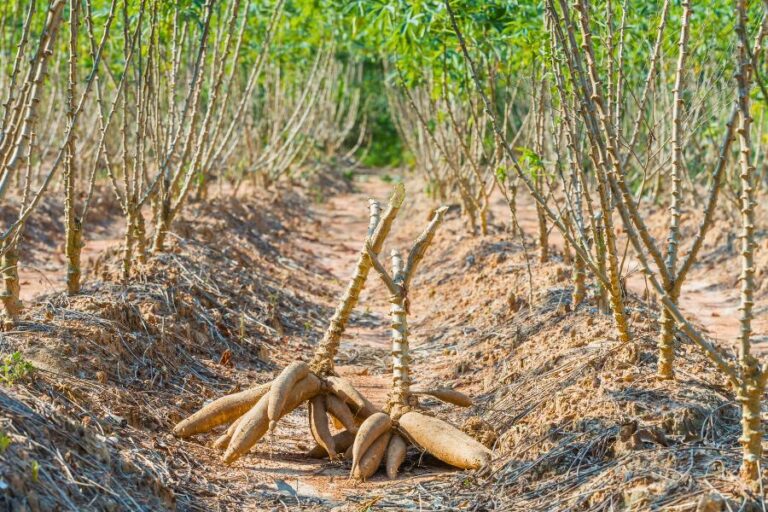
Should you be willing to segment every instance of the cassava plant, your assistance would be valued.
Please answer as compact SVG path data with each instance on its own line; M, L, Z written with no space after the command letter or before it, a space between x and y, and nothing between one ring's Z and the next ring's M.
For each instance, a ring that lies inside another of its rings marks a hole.
M673 144L660 146L660 151L668 151L669 159L660 159L652 151L644 161L636 150L639 141L647 140L651 144L658 139L657 124L646 124L652 92L661 98L658 69L663 64L660 52L668 16L669 3L663 4L646 74L639 84L642 88L638 102L621 96L633 94L621 77L625 40L599 39L594 32L599 25L592 19L599 14L587 1L552 0L546 3L546 28L551 45L549 55L558 108L568 152L568 161L574 170L576 186L565 187L565 208L535 185L517 162L518 156L506 138L491 100L448 2L447 11L478 93L482 98L500 142L514 170L536 201L538 210L545 213L563 235L570 248L580 245L574 260L590 268L608 297L620 340L629 341L631 336L625 305L622 270L630 246L636 259L639 253L647 254L670 300L677 302L683 284L698 255L713 220L734 135L735 106L727 121L717 157L712 165L709 194L703 202L704 217L684 258L679 257L681 209L684 187L690 180L690 171L686 165L685 144L693 138L684 122L686 115L695 121L701 110L700 106L686 106L690 23L692 6L685 1L681 7L677 59L674 67L668 123L661 122ZM672 182L669 191L670 214L666 250L651 236L647 221L640 212L649 166L654 164L667 169ZM673 378L675 322L664 305L661 309L661 331L659 337L659 377ZM616 212L621 220L627 245L622 252L614 218ZM625 113L633 103L638 103L631 123L624 123ZM760 53L763 28L758 33L752 54ZM593 206L591 198L592 178L598 202ZM592 226L584 225L583 207ZM689 184L689 194L698 201L693 186ZM607 48L600 47L595 41L606 42ZM639 187L632 188L635 180L641 180Z
M409 97L400 88L388 83L386 88L388 108L400 138L414 159L416 167L424 174L427 182L427 192L431 198L440 201L447 201L450 192L448 180L449 166L442 157L439 147L432 142L428 130L420 120L418 115L419 109L411 108L410 101L426 106L427 102L426 92L419 88L413 88Z
M86 175L78 170L80 165L85 161L79 157L74 135L66 146L64 177L65 254L67 261L66 287L69 294L74 294L80 292L82 275L81 260L81 252L84 245L84 226L96 181L96 174L100 167L101 158L104 153L107 132L114 114L114 103L106 122L100 105L102 96L97 71L93 77L97 91L98 113L100 130L95 157L91 163L91 171ZM75 120L79 53L78 46L78 36L81 24L80 17L82 8L78 0L70 0L70 31L68 72L69 82L67 92L67 122L72 127ZM108 37L116 12L117 0L112 0L110 8L104 28L101 43L97 45L94 28L92 4L90 0L85 0L85 14L90 52L87 56L94 60L98 59L104 44ZM83 191L86 198L79 211L77 206L78 188L78 181L83 181ZM122 91L125 78L124 73L116 94ZM78 174L84 179L78 180Z
M209 431L220 425L231 424L214 445L225 450L223 460L229 464L244 454L269 431L274 431L279 419L305 402L309 402L309 421L312 434L331 459L348 447L342 444L356 431L358 423L378 410L347 381L334 373L334 360L344 331L373 265L367 248L376 253L380 251L404 199L404 188L400 183L395 188L383 213L376 201L370 200L370 222L367 236L356 264L354 273L335 311L310 363L298 361L289 365L270 383L259 385L244 391L217 399L175 426L172 433L182 438ZM343 425L348 434L336 437L330 435L329 416Z
M57 37L62 22L65 0L60 0L51 4L47 13L44 28L37 43L37 48L28 54L30 42L29 35L35 10L33 5L29 6L24 22L23 36L18 45L6 100L0 145L0 162L2 166L0 180L0 199L5 198L14 176L19 173L25 160L29 171L29 158L34 147L39 104L43 96L49 61L55 50ZM18 273L19 255L18 247L25 220L25 213L31 206L25 195L18 218L2 235L0 249L2 256L0 263L3 279L3 289L0 295L4 310L3 324L10 326L16 323L23 307L20 297L20 285ZM23 80L17 84L24 63L28 66ZM29 183L29 172L27 174L25 182Z
M322 152L325 158L340 157L343 161L350 157L359 147L365 134L365 119L360 120L362 99L360 83L362 79L363 68L362 64L351 62L346 64L334 58L327 66L324 79L325 85L317 102L316 115L318 122L313 131L315 142ZM360 121L357 141L349 150L342 152L343 146L353 132Z
M624 299L621 287L619 271L619 261L615 230L613 226L611 203L606 176L597 172L598 183L597 187L603 219L605 244L607 251L608 273L602 272L598 264L590 254L591 250L584 238L569 230L562 211L548 201L549 194L545 195L532 177L523 168L517 154L510 145L489 97L485 91L475 62L470 55L462 32L459 27L449 1L445 3L451 24L469 68L469 72L476 87L476 93L480 96L496 136L513 170L545 214L582 259L593 271L595 275L608 290L613 314L619 339L626 342L631 339L629 324L624 305ZM593 151L592 159L599 162L599 156Z
M416 156L420 168L426 171L430 187L441 200L455 197L461 205L470 231L487 235L490 199L496 184L493 169L493 155L486 146L487 120L479 114L479 106L458 92L450 90L446 79L439 80L428 74L420 78L425 82L417 86L409 86L400 73L400 89L405 97L399 98L399 91L389 92L390 103L404 139ZM416 129L416 134L409 136L405 132Z
M738 367L739 381L737 389L737 398L742 408L742 435L740 439L743 449L741 472L742 477L753 482L760 480L763 434L761 419L761 403L768 379L768 364L761 365L751 353L752 326L755 284L755 196L756 168L751 158L752 152L750 133L752 122L750 107L750 77L758 71L753 68L753 61L749 53L747 38L747 9L745 0L739 0L736 6L738 23L736 29L739 39L737 47L738 67L735 76L737 81L739 122L737 130L739 141L739 150L741 226L741 256L742 270L739 278L741 287L740 304L740 331L738 339Z
M2 299L5 311L5 323L14 324L22 308L18 275L19 252L18 245L24 226L43 198L63 161L67 169L72 170L76 129L97 74L108 37L112 18L111 13L106 21L99 46L93 45L89 54L90 68L81 92L75 88L77 57L73 50L79 30L79 4L70 8L70 58L68 62L69 84L66 105L67 124L63 129L54 121L47 126L51 133L44 139L47 146L44 152L39 139L45 130L39 126L40 108L44 98L48 98L50 109L56 105L56 87L48 83L49 65L57 47L58 35L64 22L65 0L55 0L49 5L36 48L31 50L30 29L35 14L35 2L31 3L23 24L23 34L17 48L11 75L0 141L0 199L5 199L13 181L22 185L21 200L18 215L0 234L4 288ZM38 162L33 176L33 156ZM39 172L43 166L48 167L45 173ZM19 79L26 65L24 79ZM67 185L72 181L65 179Z
M615 91L604 86L596 55L589 3L581 0L571 3L561 0L547 2L547 12L551 20L551 37L567 65L559 71L564 82L568 80L581 107L573 112L573 116L580 116L586 128L596 175L612 198L635 252L646 252L653 262L668 297L677 303L683 283L696 259L706 233L711 225L721 186L721 180L732 140L735 109L726 125L718 159L712 171L713 182L706 202L704 218L682 263L678 264L682 194L682 185L688 172L684 157L683 126L685 83L692 4L683 1L671 113L670 213L666 255L651 234L639 210L640 199L630 188L629 164L634 155L633 150L641 117L632 125L628 151L621 153L622 124L612 121L623 99L615 97ZM658 374L662 379L674 378L674 321L666 308L661 307ZM607 209L601 198L611 282L617 274L615 245L609 224L612 208ZM655 74L657 50L665 24L667 4L665 3L660 20L656 45L651 58L646 84ZM639 117L644 108L646 85L641 99ZM608 66L612 65L614 56L609 53ZM615 295L613 283L610 294ZM577 31L582 41L577 41Z
M260 186L268 188L306 160L312 151L312 136L318 122L316 105L327 84L324 76L331 61L332 52L328 48L319 51L310 69L288 73L276 63L265 72L262 95L254 95L253 106L246 113L244 149L249 161L247 172L258 179ZM237 190L245 175L238 177Z
M80 252L82 245L82 228L76 215L74 208L77 167L76 143L73 137L67 146L64 173L65 201L65 234L66 238L65 253L68 261L67 276L67 289L69 293L77 293L80 288L81 271L80 266ZM78 37L80 26L80 2L76 0L71 0L69 5L70 19L69 60L68 71L69 81L67 93L67 113L68 123L72 123L74 116L77 81L78 51Z
M410 356L407 319L408 309L408 294L415 271L431 243L447 209L443 207L435 211L433 218L412 246L405 261L397 249L392 250L392 273L388 273L379 260L373 247L367 246L368 255L389 293L392 345L392 382L390 395L385 411L372 414L361 424L351 448L352 462L351 474L354 478L365 480L375 473L385 458L388 478L394 479L405 457L408 443L422 448L444 462L463 469L476 469L490 462L491 454L486 447L448 423L419 411L415 393L411 391ZM459 392L449 389L438 389L421 392L448 402L464 406L471 405L471 400Z
M738 41L737 46L738 65L735 74L737 86L737 101L736 106L739 124L736 130L739 140L739 160L741 231L741 257L742 269L739 278L741 290L740 301L740 330L738 338L738 356L735 362L728 361L727 356L690 324L658 280L643 252L638 255L650 283L659 295L661 302L680 328L700 347L729 381L741 406L741 420L742 434L739 440L742 446L741 477L758 489L762 489L761 468L763 429L761 422L762 399L768 380L768 363L761 364L751 352L753 331L752 327L755 283L754 254L755 167L751 157L750 129L752 123L749 94L751 78L754 73L751 55L749 51L746 32L747 20L745 1L736 4ZM765 29L765 18L757 35L759 41Z
M550 28L557 45L567 45L570 49L563 54L579 107L573 110L573 117L583 120L593 155L592 160L599 187L610 189L630 243L651 287L665 312L674 319L674 324L699 346L735 389L742 409L742 435L740 439L743 449L741 475L747 481L759 486L763 435L760 417L762 395L768 380L768 364L760 365L751 352L754 287L754 212L755 168L751 155L750 127L752 122L749 101L752 80L758 75L753 64L762 52L761 42L766 32L766 17L762 18L751 53L747 39L747 11L745 2L738 2L736 8L738 46L738 64L735 74L738 92L738 101L731 112L713 174L713 187L705 203L704 220L677 278L694 262L695 255L711 222L718 194L720 180L727 162L734 131L739 137L739 201L742 227L741 238L742 271L740 276L741 290L739 349L738 360L734 363L696 328L681 311L664 279L669 277L667 267L638 212L637 203L627 186L625 168L627 158L620 157L609 105L617 106L601 95L602 87L596 68L587 3L580 1L573 3L576 14L573 18L566 2L562 1L557 5L549 1L546 8L553 22ZM471 74L505 152L518 176L549 218L601 283L612 288L612 279L591 255L588 244L568 227L562 214L558 213L539 192L517 162L515 153L504 139L490 102L482 87L462 34L449 3L445 4ZM684 61L686 34L680 37L677 69ZM578 21L582 44L577 42L574 18ZM630 140L636 140L634 133Z

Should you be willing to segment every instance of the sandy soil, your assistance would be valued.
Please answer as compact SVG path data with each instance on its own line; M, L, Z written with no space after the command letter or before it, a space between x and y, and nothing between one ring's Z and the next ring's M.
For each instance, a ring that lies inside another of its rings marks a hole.
M680 300L681 309L693 323L703 326L711 337L717 341L727 344L735 343L740 331L739 320L739 289L733 268L728 268L723 265L706 265L696 264L683 285ZM534 239L538 231L538 221L534 204L531 198L523 193L518 202L519 206L518 221L528 237ZM628 289L639 296L646 295L651 286L646 283L640 263L630 257L624 267L628 275L626 282ZM753 321L753 326L756 352L763 354L768 348L768 315L758 313ZM493 206L493 212L499 217L506 220L509 216L507 205L503 199L497 198ZM550 227L549 243L556 251L563 252L563 240L559 233ZM658 240L663 240L665 235L663 222L667 219L650 219ZM627 240L621 239L620 246L623 251ZM684 246L681 252L681 258L687 254ZM700 255L700 259L707 254L705 249ZM617 226L622 222L617 217L615 221ZM536 249L532 246L532 253L536 255ZM708 237L712 239L714 234L710 233Z
M139 270L136 287L117 285L112 268L121 237L119 221L101 227L97 238L87 243L84 261L91 261L86 296L69 303L61 294L64 261L58 257L43 268L21 269L24 298L30 304L30 318L22 332L8 336L8 346L34 359L45 348L48 372L28 388L16 386L2 402L10 411L31 407L47 418L55 412L72 417L87 439L94 425L101 430L94 444L112 455L123 454L129 460L116 471L115 484L126 487L93 508L150 510L175 507L182 510L403 509L543 510L541 502L526 497L537 477L545 487L556 480L545 468L513 492L521 498L514 506L472 497L472 492L506 496L502 476L522 471L515 464L549 459L556 443L551 430L594 418L596 437L584 446L576 467L593 456L597 468L606 472L617 466L602 460L613 448L593 453L595 447L614 443L625 410L606 397L642 394L645 400L630 404L631 408L655 408L653 393L662 393L671 400L667 407L688 414L687 406L711 412L713 429L722 419L728 442L735 443L729 417L720 418L714 411L732 412L721 397L729 392L708 372L700 394L684 395L682 386L655 383L653 376L653 315L640 300L631 304L639 341L625 350L612 345L610 320L586 307L571 315L565 304L569 270L556 253L563 249L556 233L549 238L555 250L551 263L536 267L536 308L509 303L510 291L519 302L530 285L518 245L502 227L509 224L506 204L498 199L493 206L494 225L488 238L468 236L457 211L451 211L415 280L410 320L415 377L420 384L451 384L477 398L477 407L463 411L426 400L426 407L491 444L497 440L498 463L492 475L456 472L427 456L411 450L403 474L395 484L380 475L361 485L348 479L349 463L314 460L302 455L313 445L303 408L282 420L277 433L230 467L219 463L219 454L208 445L217 435L175 440L168 432L174 422L195 410L203 401L255 382L269 381L283 365L298 358L307 360L327 317L345 286L367 228L367 197L386 198L391 187L376 174L363 174L355 182L355 191L344 188L311 205L306 216L295 209L308 207L308 201L271 203L279 220L256 213L270 203L264 198L248 198L230 217L205 210L189 215L178 234L184 241L165 258ZM386 294L373 272L362 295L358 308L344 337L336 368L377 405L384 405L390 382ZM726 346L737 331L737 288L723 284L734 277L704 267L695 269L683 293L683 307L693 320ZM393 247L405 248L424 226L431 206L419 196L419 183L408 182L409 197L383 252ZM110 298L119 298L114 316L116 337L98 342L98 329L113 329L103 319L78 332L89 302L97 303L100 319ZM15 444L43 457L28 439L45 423L42 419L31 427L29 413L15 412L0 425L16 425ZM121 343L132 355L99 362L96 348L75 348L71 358L55 356L67 347L77 347L90 337L98 343ZM530 243L537 229L533 204L521 193L520 221ZM164 279L169 290L177 288L188 313L166 312ZM684 381L707 364L683 345ZM661 412L633 415L653 424L648 433L670 419ZM242 233L235 243L220 243L222 226L235 226ZM47 330L39 346L31 340L34 331L44 329L42 318L63 323ZM73 463L49 462L48 471L78 471ZM645 287L637 274L628 281L630 292L641 295ZM234 260L231 269L218 272L214 264L224 254ZM757 320L758 336L764 336L768 318L761 314ZM685 428L673 426L667 436L687 436ZM105 432L111 417L127 418ZM621 385L611 387L599 383L609 376ZM568 385L591 389L584 398ZM25 481L16 485L29 493L35 485ZM154 490L141 502L141 489L148 485ZM78 509L64 498L59 504L64 509ZM167 328L176 345L164 345ZM242 286L242 292L223 290L221 286ZM225 363L224 353L229 350L234 364ZM236 325L248 325L243 338ZM607 357L620 352L618 363ZM732 444L720 449L733 454ZM181 259L188 250L197 256Z

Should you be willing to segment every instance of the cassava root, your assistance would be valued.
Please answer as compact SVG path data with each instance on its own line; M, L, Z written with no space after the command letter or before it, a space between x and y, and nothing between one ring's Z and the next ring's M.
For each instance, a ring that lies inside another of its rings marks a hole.
M338 397L332 394L325 395L327 409L332 418L337 420L342 427L348 431L354 434L358 431L358 426L354 416L348 405Z
M216 439L212 445L214 449L221 450L225 450L229 443L233 435L239 424L242 421L243 417L242 415L241 417L234 421L230 425L227 429L220 437Z
M346 459L346 451L351 448L355 438L355 434L346 430L333 435L333 443L338 453L343 453ZM320 445L318 444L310 450L307 454L310 458L321 459L328 456L328 452Z
M317 443L324 448L330 459L333 460L337 458L337 454L334 441L328 425L328 417L325 398L319 395L312 398L309 403L308 407L310 430Z
M207 432L218 426L228 423L241 416L254 406L270 389L271 383L266 383L247 389L243 391L222 397L212 402L176 425L173 430L174 435L184 438L197 434Z
M456 467L463 469L477 469L488 464L492 458L490 450L468 435L442 420L414 411L409 411L399 418L399 428L411 441L442 461Z
M471 407L473 403L472 399L465 394L451 388L443 387L424 390L412 390L411 393L417 395L428 395L438 399L444 402L463 407Z
M269 426L269 430L273 431L285 405L288 398L288 394L293 388L298 381L306 377L310 372L309 366L305 362L297 361L287 366L273 382L270 390L268 408Z
M353 466L352 475L356 478L364 481L374 474L380 465L385 454L392 434L389 429L379 435L370 445L356 464L353 452Z
M355 418L366 418L372 415L378 411L376 407L353 387L347 380L340 377L331 376L326 379L328 385L331 392L349 406L350 406Z
M398 434L393 434L388 444L386 456L386 470L387 476L391 479L396 479L400 467L405 460L407 445L404 439Z
M224 462L231 463L255 445L267 432L270 420L268 415L269 395L264 395L244 416L233 434L228 447L223 456ZM321 380L311 373L297 382L287 395L283 408L276 420L290 412L304 402L312 398L321 392Z
M370 447L378 438L386 432L390 431L392 424L390 417L386 413L380 412L372 415L363 422L359 429L353 445L353 453L352 474L355 475L355 470Z

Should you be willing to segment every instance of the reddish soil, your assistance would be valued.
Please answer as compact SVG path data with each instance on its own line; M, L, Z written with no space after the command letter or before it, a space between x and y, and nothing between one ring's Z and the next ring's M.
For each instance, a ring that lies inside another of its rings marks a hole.
M608 509L615 505L689 509L711 491L734 504L749 493L734 480L738 423L730 389L689 342L681 337L679 381L659 382L654 378L656 312L635 296L629 303L637 339L630 346L616 344L610 319L587 304L571 312L568 289L571 269L561 261L562 242L552 233L553 261L534 265L531 283L519 241L507 233L509 213L503 200L494 202L492 231L485 237L469 235L456 208L449 212L412 285L410 325L416 384L450 384L476 398L476 406L464 411L425 399L425 407L494 447L496 460L490 473L458 472L412 449L397 483L380 474L363 484L349 480L349 463L314 460L303 455L312 444L303 407L282 420L276 433L230 467L210 445L217 433L180 441L168 434L173 424L211 399L272 377L290 360L309 359L351 271L367 229L367 198L385 199L392 187L375 174L361 174L352 190L343 184L318 204L312 191L274 195L247 193L239 200L223 197L209 205L195 205L179 224L171 249L138 269L134 284L119 283L120 222L106 222L86 247L89 272L82 296L70 299L61 293L64 263L58 258L39 272L23 267L23 288L29 311L18 331L5 335L3 352L18 350L43 371L0 392L0 429L12 438L5 457L14 461L0 476L11 505L33 509L248 510L330 509L513 510ZM386 293L372 271L337 358L337 370L378 406L385 403L389 387L389 340ZM731 263L714 273L710 246L683 292L683 307L724 346L735 337L737 297ZM420 197L418 182L409 182L406 202L385 248L407 248L426 223L432 205ZM529 199L520 194L520 217L530 257L535 260L536 215ZM642 277L629 279L629 292L642 295ZM764 336L768 317L758 314L758 335ZM32 461L39 461L42 477L31 477ZM534 304L527 304L528 288L533 284Z

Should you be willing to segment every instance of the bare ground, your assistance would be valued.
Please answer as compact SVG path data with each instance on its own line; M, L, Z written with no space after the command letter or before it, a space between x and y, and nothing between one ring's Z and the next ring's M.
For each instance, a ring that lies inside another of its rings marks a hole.
M738 463L738 413L731 391L698 351L681 336L677 382L655 380L655 312L638 296L629 301L636 341L626 346L615 341L610 320L588 303L573 311L570 305L570 269L556 253L549 264L527 266L520 242L504 230L509 215L502 203L494 204L492 233L483 238L467 235L458 211L452 208L411 289L411 329L416 381L452 385L476 397L476 406L466 411L426 401L428 409L460 426L494 448L495 464L485 472L456 472L412 448L399 481L389 482L380 474L362 485L348 480L348 464L309 459L302 454L312 445L303 408L281 422L278 432L232 466L222 465L210 444L216 434L181 441L167 434L174 423L209 399L270 378L290 360L309 358L352 268L367 227L366 201L369 194L384 200L390 186L376 175L363 175L353 190L340 181L322 186L333 193L320 199L313 188L303 193L257 194L195 206L178 226L171 250L139 267L136 281L127 286L119 283L119 222L108 222L100 229L84 294L74 298L50 291L31 300L22 325L2 337L1 352L21 351L39 369L11 386L0 386L0 430L11 442L0 455L0 504L15 510L203 510L364 509L464 510L608 510L615 509L736 510L757 496L734 478ZM388 337L385 292L372 274L337 359L338 369L375 403L384 404L389 382ZM715 232L693 277L684 307L726 346L736 317L727 310L738 295L730 282L733 257L722 251ZM418 183L408 183L409 197L387 246L405 248L425 224L432 205L421 199ZM535 234L533 208L523 200L521 223L529 235ZM61 271L53 264L45 279L61 290ZM641 282L630 280L630 293L642 294ZM39 262L56 242L37 248ZM765 326L766 314L758 311L758 326Z

